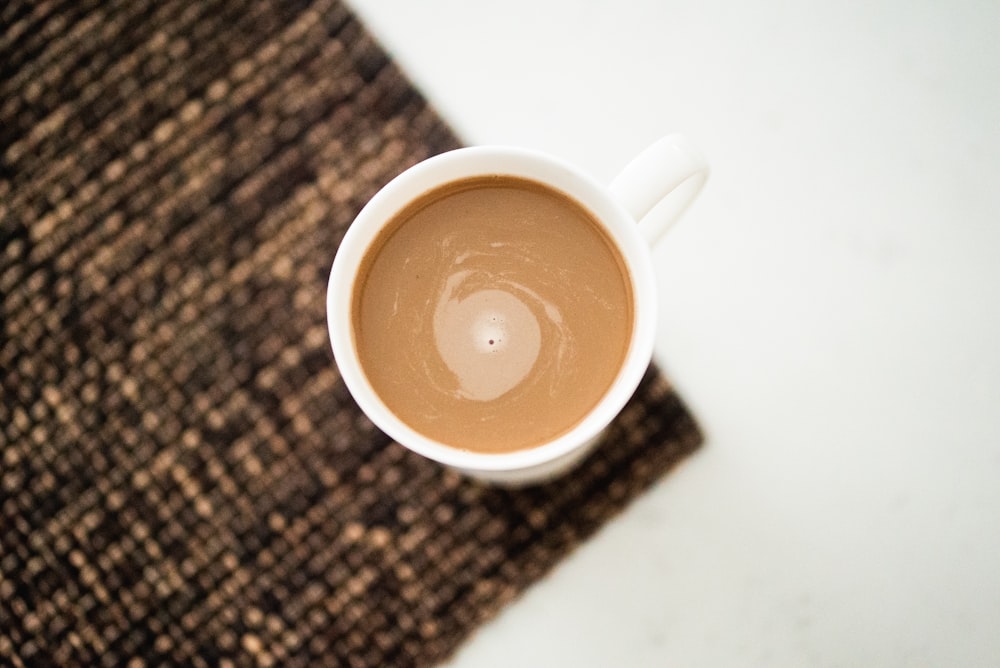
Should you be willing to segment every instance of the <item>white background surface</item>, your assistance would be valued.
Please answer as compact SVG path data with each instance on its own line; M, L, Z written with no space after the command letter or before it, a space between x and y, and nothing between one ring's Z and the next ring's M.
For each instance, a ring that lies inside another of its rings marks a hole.
M1000 99L1000 3L989 1L708 2L525 0L503 2L353 0L354 8L467 143L510 143L539 148L574 161L606 182L644 145L671 131L683 131L703 147L715 171L700 200L654 252L663 296L657 359L686 399L708 436L704 447L471 638L453 660L453 668L505 666L1000 666Z

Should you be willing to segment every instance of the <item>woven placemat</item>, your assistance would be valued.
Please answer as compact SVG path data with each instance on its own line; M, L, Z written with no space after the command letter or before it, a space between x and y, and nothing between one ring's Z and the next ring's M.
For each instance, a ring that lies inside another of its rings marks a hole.
M361 414L343 387L331 358L325 324L325 284L338 241L365 200L404 167L459 143L354 17L337 1L68 0L6 3L0 9L0 399L0 663L7 665L317 665L384 666L431 665L447 657L467 634L547 570L701 442L696 427L665 380L652 368L609 436L609 441L574 474L551 485L516 491L485 487L422 459L389 441Z

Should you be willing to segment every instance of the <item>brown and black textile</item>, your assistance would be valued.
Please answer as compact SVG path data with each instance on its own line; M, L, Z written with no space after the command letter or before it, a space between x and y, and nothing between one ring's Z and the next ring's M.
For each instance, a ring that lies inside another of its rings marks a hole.
M509 492L480 485L414 456L377 431L350 400L332 362L325 325L325 281L339 241L359 207L383 184L407 165L459 143L345 7L337 0L47 0L0 3L0 529L0 665L87 665L427 666L446 658L461 640L699 444L699 433L669 385L652 369L599 452L574 475L547 486Z

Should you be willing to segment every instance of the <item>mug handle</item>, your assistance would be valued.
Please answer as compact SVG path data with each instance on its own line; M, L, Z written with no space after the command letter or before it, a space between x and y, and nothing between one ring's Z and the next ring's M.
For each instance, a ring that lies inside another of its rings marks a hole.
M654 245L680 216L697 196L707 180L709 169L706 158L687 138L679 134L671 134L655 142L629 162L611 183L609 190L639 224L640 232L650 246Z

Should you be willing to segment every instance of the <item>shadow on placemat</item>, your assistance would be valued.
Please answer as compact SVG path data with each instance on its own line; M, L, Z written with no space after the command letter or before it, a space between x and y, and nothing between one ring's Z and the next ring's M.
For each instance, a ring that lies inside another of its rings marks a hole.
M446 657L463 638L700 443L698 431L672 390L652 368L601 449L573 475L555 484L514 492L480 486L411 454L374 429L345 392L329 352L324 312L327 272L342 234L366 199L395 174L415 162L459 143L340 2L65 1L5 4L0 10L0 370L0 663L16 665L359 665L430 665Z

